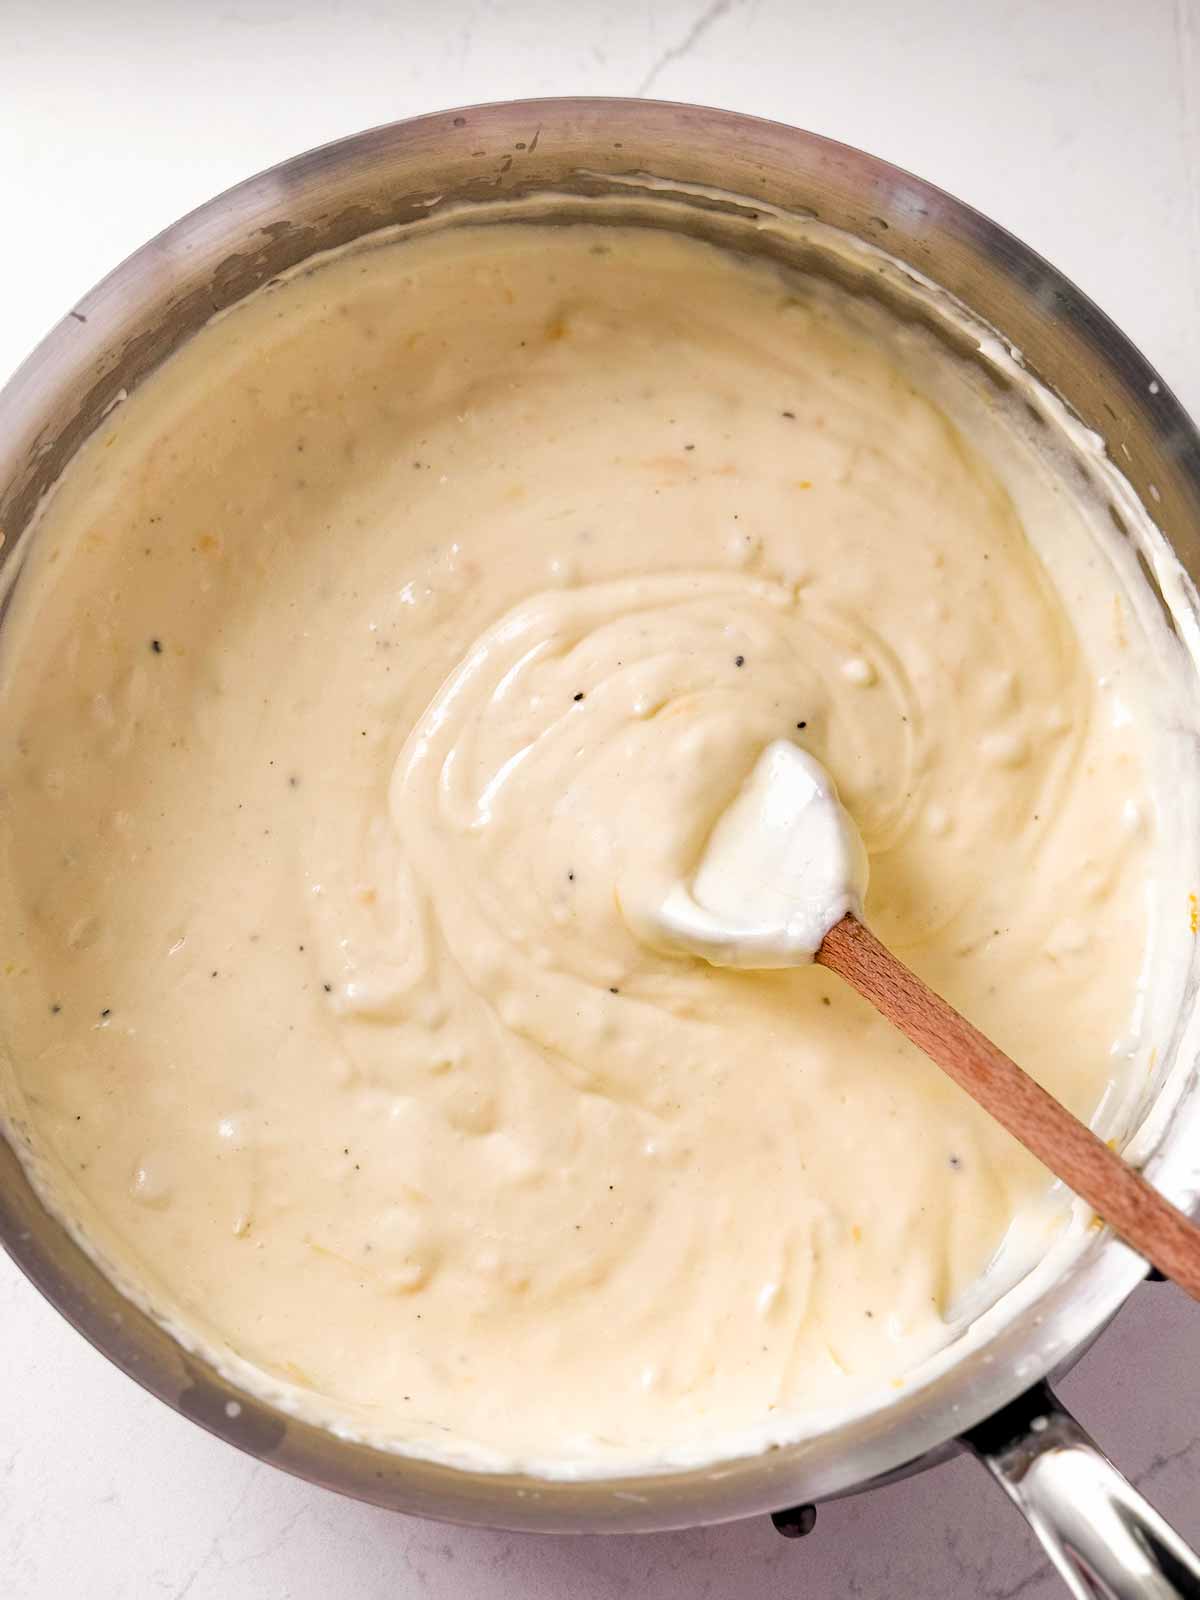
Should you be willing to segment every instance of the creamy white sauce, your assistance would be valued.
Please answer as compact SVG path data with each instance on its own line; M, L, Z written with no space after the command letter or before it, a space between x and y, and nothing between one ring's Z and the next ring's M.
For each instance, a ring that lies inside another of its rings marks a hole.
M964 1319L1060 1237L1064 1213L1042 1170L868 1008L818 969L746 973L648 949L628 924L683 882L697 907L729 907L731 877L695 869L764 749L791 740L832 772L871 857L865 912L884 940L1078 1113L1122 1132L1168 1040L1192 947L1194 746L1175 688L1179 662L1127 552L996 402L916 334L826 289L682 240L632 229L458 228L334 261L233 311L200 335L110 417L46 506L0 645L3 1024L7 1122L47 1195L115 1275L241 1382L331 1426L439 1460L593 1475L722 1458L884 1402L952 1352Z
M867 856L855 823L840 802L833 781L818 761L786 738L768 744L737 795L715 825L692 878L674 883L660 903L645 910L625 906L632 928L654 947L701 956L715 965L765 970L796 966L812 961L829 930L847 914L861 915L868 874ZM862 669L848 676L862 680Z

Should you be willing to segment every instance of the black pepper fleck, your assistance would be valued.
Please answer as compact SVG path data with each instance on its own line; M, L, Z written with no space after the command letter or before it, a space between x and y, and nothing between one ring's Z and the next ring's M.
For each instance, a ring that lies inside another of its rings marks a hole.
M573 699L576 703L583 701L585 697L583 690L574 694Z
M111 1008L105 1008L101 1010L100 1015L102 1019L108 1019L111 1015Z
M160 640L156 638L150 641L150 647L152 652L156 654L161 654L164 649Z
M743 667L745 663L745 659L744 655L738 655L735 659L734 663L735 667L739 668Z
M332 993L332 985L328 983L324 983L323 988L326 993Z
M807 726L807 720L801 720L796 723L796 728L799 730L804 730Z
M694 451L695 447L694 443L688 443L683 446L685 451Z
M609 992L614 995L618 995L620 991L617 986L610 986Z
M831 1001L830 997L826 996L821 996L821 1003L825 1006L831 1006Z
M787 420L795 420L796 416L794 412L789 410L783 410L780 415Z
M57 1003L53 1003L50 1007L51 1015L57 1015L61 1013L62 1009L61 1005Z

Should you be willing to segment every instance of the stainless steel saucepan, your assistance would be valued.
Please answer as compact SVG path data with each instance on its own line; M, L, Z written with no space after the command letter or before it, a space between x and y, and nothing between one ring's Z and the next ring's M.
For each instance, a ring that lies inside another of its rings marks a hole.
M1160 379L1103 314L1043 260L969 207L877 159L788 127L696 107L623 100L549 100L469 108L381 128L298 157L212 200L138 251L64 317L0 394L0 526L8 559L44 492L122 392L130 390L215 313L313 255L388 225L440 217L457 203L554 193L545 214L664 225L821 272L826 266L780 230L757 227L756 206L814 217L884 249L949 290L1022 352L1024 362L1098 435L1191 574L1200 578L1200 436ZM1084 1254L1019 1315L928 1383L901 1391L891 1406L803 1442L714 1468L617 1481L557 1482L465 1472L372 1450L286 1416L234 1388L119 1294L39 1202L9 1145L0 1139L0 1238L27 1275L97 1348L153 1393L234 1445L305 1478L380 1505L441 1519L547 1531L664 1529L792 1508L930 1465L962 1447L975 1451L1023 1509L1077 1596L1200 1596L1200 1564L1104 1458L1043 1385L1085 1349L1144 1275L1146 1265L1099 1231ZM1145 1111L1141 1140L1148 1176L1181 1206L1194 1207L1199 1187L1194 1151L1200 1150L1200 1077L1194 1061L1177 1059ZM1174 1055L1188 1050L1183 1028L1196 1004L1193 980ZM806 1520L799 1511L776 1522L798 1532Z

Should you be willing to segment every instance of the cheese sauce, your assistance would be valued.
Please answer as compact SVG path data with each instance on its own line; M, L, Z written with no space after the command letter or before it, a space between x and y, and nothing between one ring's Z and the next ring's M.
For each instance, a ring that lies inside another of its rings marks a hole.
M621 907L689 874L710 831L771 741L787 738L829 767L871 857L866 915L881 937L1081 1116L1151 1059L1139 990L1163 863L1144 710L1123 667L1141 648L1133 613L1067 497L1046 492L1030 522L988 460L890 349L819 292L696 243L642 229L473 226L346 256L258 296L203 331L108 419L47 505L3 635L0 992L12 1107L57 1206L164 1318L334 1422L416 1453L555 1471L607 1471L719 1455L763 1426L785 1433L817 1410L888 1392L948 1339L957 1307L1016 1226L1044 1242L1061 1223L1044 1171L825 970L738 972L645 947Z

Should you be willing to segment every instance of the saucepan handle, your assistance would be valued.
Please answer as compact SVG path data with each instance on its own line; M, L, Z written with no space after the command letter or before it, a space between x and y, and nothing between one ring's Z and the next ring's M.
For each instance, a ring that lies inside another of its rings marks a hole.
M964 1436L964 1442L976 1453L1024 1514L1076 1600L1200 1600L1200 1559L1115 1468L1044 1383L1038 1385Z

